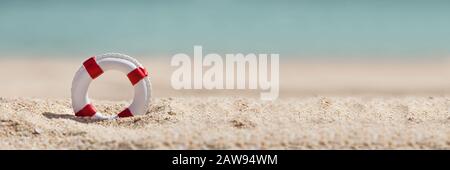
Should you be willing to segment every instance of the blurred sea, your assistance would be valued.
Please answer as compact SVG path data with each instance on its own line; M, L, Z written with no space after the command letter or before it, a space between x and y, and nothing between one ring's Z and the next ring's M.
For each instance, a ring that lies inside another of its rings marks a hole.
M373 58L395 58L446 57L450 56L450 1L427 0L390 0L369 1L365 0L307 0L292 1L284 0L225 0L221 1L189 0L148 1L144 0L125 1L115 0L79 0L75 1L63 0L0 0L0 56L27 56L31 57L89 55L113 51L135 55L158 56L171 56L176 53L192 53L194 45L202 45L205 52L226 53L278 53L283 57Z

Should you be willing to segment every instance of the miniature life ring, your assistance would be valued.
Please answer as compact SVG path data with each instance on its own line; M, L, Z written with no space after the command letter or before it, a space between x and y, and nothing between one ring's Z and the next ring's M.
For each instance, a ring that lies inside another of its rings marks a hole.
M115 53L108 53L98 56L94 56L86 60L81 67L76 73L72 83L71 96L72 102L72 106L76 116L81 117L88 117L96 119L114 119L120 117L128 117L136 115L141 115L145 113L151 100L151 84L148 77L148 73L144 67L132 57L126 55ZM96 108L91 103L88 96L88 87L93 80L108 70L117 70L126 74L131 83L134 87L134 97L130 106L114 116L106 116L96 111Z

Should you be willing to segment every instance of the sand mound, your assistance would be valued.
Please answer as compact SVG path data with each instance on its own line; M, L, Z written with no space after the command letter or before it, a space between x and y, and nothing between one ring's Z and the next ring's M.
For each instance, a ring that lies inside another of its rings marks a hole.
M266 102L249 98L218 98L162 98L156 99L146 115L112 121L94 121L74 117L69 100L21 98L0 98L0 149L7 149L322 149L335 148L339 149L400 148L417 149L421 148L434 149L450 149L450 98L442 97L407 97L397 98L331 97L297 98L278 100L274 102ZM126 106L127 102L94 101L100 111L111 114L118 112Z

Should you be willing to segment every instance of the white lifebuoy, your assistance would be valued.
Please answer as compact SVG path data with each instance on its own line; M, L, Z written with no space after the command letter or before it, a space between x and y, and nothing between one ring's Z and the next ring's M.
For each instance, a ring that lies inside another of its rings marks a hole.
M72 83L71 96L72 102L72 106L76 116L81 117L89 117L97 119L114 119L120 117L129 117L135 115L140 115L145 113L151 100L151 84L146 69L132 57L126 55L115 53L108 53L98 56L94 56L84 61L83 65L76 73ZM100 75L109 70L117 70L126 74L131 83L134 87L134 97L130 106L115 116L106 116L97 111L90 101L88 95L88 89L91 82Z

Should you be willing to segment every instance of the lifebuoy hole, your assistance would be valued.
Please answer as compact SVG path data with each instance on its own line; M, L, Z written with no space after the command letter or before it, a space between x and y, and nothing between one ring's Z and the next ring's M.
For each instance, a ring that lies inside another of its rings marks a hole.
M125 74L119 71L114 70L110 70L105 72L94 80L91 83L88 91L89 97L92 100L120 101L127 101L131 102L133 98L134 94L134 88Z

